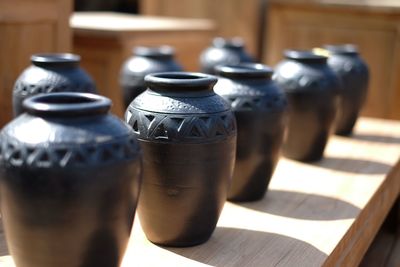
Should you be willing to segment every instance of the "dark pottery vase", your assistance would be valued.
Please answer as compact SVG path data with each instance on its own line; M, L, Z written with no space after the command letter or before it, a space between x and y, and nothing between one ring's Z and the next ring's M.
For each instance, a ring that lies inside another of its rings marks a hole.
M13 91L13 111L15 117L24 112L23 109L22 104L25 99L31 96L43 93L66 92L96 93L96 88L94 83L90 76L81 68L79 66L80 60L80 56L66 53L56 54L38 54L32 55L31 60L32 65L23 71L16 81Z
M227 39L219 37L213 39L212 46L203 51L200 57L201 72L212 74L215 74L215 67L219 65L236 65L240 63L253 63L254 59L246 52L242 38L237 38Z
M286 121L286 113L287 101L284 93L271 79L273 71L267 66L260 64L252 64L248 63L235 66L217 66L216 71L220 77L215 87L215 92L230 102L236 118L238 131L235 168L232 182L228 196L228 200L235 201L252 201L261 199L264 195L279 158L281 145L282 145Z
M330 134L332 129L337 107L338 99L338 94L340 90L340 80L327 64L327 57L317 55L309 51L285 50L285 59L276 66L275 70L274 79L281 88L285 91L288 98L289 106L289 119L286 139L283 146L283 154L289 158L302 161L313 161L321 159Z
M17 267L80 267L103 266L117 267L120 263L127 245L133 223L141 179L141 154L138 143L131 128L114 116L108 113L111 103L109 99L98 95L79 93L55 93L34 96L24 101L25 113L16 118L3 128L0 134L1 155L0 160L0 177L1 213L9 250Z
M161 46L159 47L136 47L133 51L133 56L126 60L123 65L120 72L120 84L123 94L123 100L126 107L140 94L146 90L146 86L143 78L148 74L163 72L170 72L183 71L181 65L176 62L174 58L175 52L173 48L169 46Z
M342 82L342 90L340 94L340 102L335 123L335 133L339 135L350 135L358 117L367 95L369 76L368 66L359 55L358 50L354 45L340 45L336 46L328 45L324 47L329 51L328 64L339 77Z
M228 103L221 97L214 93L213 86L217 82L216 78L205 74L195 73L170 73L149 74L145 79L148 89L134 100L126 111L125 118L134 130L143 150L144 164L144 178L138 208L138 212L142 227L148 239L154 243L167 246L191 246L207 241L214 230L225 201L233 172L235 158L236 140L237 135L235 118Z

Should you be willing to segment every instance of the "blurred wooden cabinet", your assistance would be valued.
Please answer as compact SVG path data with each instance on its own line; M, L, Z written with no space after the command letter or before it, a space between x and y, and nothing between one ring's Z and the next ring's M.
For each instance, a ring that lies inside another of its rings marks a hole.
M371 77L368 97L362 115L392 119L400 119L400 1L368 1L368 7L364 1L318 0L271 0L269 2L266 25L266 42L264 46L264 62L274 66L282 57L282 51L289 48L306 49L327 44L354 43L359 46L360 52L370 67Z
M30 63L30 57L33 53L46 52L61 52L70 51L71 47L71 32L69 26L69 17L72 11L72 0L0 0L0 104L1 108L0 117L0 128L12 118L12 88L16 79L23 69L27 67Z
M176 17L203 18L213 19L217 26L217 30L216 34L219 36L228 37L240 36L245 40L247 50L253 55L257 57L260 55L259 46L261 40L262 24L261 22L263 13L262 8L264 0L176 0L139 0L139 9L141 14L146 15L171 16Z
M135 46L148 46L171 45L176 49L176 60L182 64L184 69L188 71L196 71L199 67L198 58L201 52L209 43L215 32L214 24L209 19L197 19L167 18L121 14L110 12L76 12L70 20L74 35L73 40L74 52L82 56L82 65L93 77L100 93L112 99L114 105L112 111L121 117L125 108L122 103L122 96L119 84L119 72L124 61L132 55L132 51Z

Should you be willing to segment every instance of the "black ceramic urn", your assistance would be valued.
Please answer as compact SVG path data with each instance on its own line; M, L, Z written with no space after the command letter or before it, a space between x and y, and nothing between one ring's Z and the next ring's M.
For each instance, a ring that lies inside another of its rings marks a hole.
M126 60L123 65L120 72L120 85L122 89L125 107L129 106L133 99L146 90L144 78L147 74L162 72L174 72L183 70L181 66L174 58L175 52L173 48L169 46L161 46L159 47L136 47L133 51L133 56Z
M134 100L127 109L125 118L135 133L143 150L144 164L144 175L142 189L138 207L138 212L142 227L148 239L154 243L169 246L190 246L205 242L211 235L215 227L227 196L228 190L234 167L237 132L235 118L228 103L221 97L214 93L213 86L218 81L215 77L204 74L183 72L171 73L148 74L145 78L148 89Z
M368 66L359 55L357 47L353 45L339 45L335 46L331 45L324 46L329 51L328 64L340 78L342 82L342 90L340 94L340 102L337 116L335 124L335 133L339 135L350 135L356 122L360 111L365 101L367 94L369 75Z
M79 93L54 93L34 96L24 101L25 113L16 118L3 128L0 134L0 175L1 215L9 249L17 267L82 267L101 266L118 267L121 261L129 239L139 192L141 179L141 151L131 128L114 116L108 113L111 103L109 99L98 95Z
M200 61L201 71L205 73L215 74L215 67L219 65L236 65L240 63L253 63L254 59L246 52L243 40L240 38L234 38L230 39L226 38L218 37L213 39L212 46L204 50L200 56Z
M252 201L261 199L264 195L279 158L282 143L285 129L287 100L284 93L271 79L273 71L267 66L260 64L242 64L235 66L217 66L216 71L220 77L215 87L215 92L223 97L230 103L236 117L238 130L237 145L235 168L231 187L228 196L228 200L237 201Z
M31 96L44 93L65 92L73 92L96 93L95 84L89 75L79 66L80 62L80 56L66 53L54 53L50 54L35 54L31 56L31 61L32 65L25 69L17 79L13 91L13 107L14 117L24 112L22 105L23 100Z
M283 146L283 154L289 158L302 161L312 161L319 160L322 156L330 134L332 129L337 107L338 98L338 94L340 90L340 81L336 75L327 63L327 57L315 54L309 51L289 50L285 52L285 59L276 66L275 70L274 79L277 83L286 93L289 103L289 118L287 136Z

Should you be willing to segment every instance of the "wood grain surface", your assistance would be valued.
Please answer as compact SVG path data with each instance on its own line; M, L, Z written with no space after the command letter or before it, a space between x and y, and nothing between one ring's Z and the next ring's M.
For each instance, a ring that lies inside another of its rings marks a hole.
M195 19L129 15L110 12L75 12L70 21L73 32L73 51L82 57L82 65L94 79L100 93L110 98L113 102L112 112L121 117L125 110L122 99L122 92L119 83L120 70L124 61L131 57L133 48L137 46L152 46L169 45L175 48L175 55L176 59L186 71L199 71L199 55L208 46L214 35L215 27L214 23L208 19Z
M213 236L205 244L189 248L169 248L153 245L146 239L140 227L139 218L136 218L132 235L122 266L261 266L357 266L365 253L398 195L400 190L400 122L362 118L357 124L355 134L350 138L333 136L330 140L323 160L309 164L281 158L265 198L261 201L241 204L227 202ZM0 266L9 267L13 266L10 256L0 257ZM1 239L0 249L5 241ZM6 255L4 249L0 255Z
M24 69L30 65L30 58L33 53L67 52L71 52L72 37L69 25L69 17L72 12L73 0L0 0L0 92L1 96L0 101L1 110L0 115L0 127L2 127L12 119L12 91L15 81Z
M400 1L323 0L275 0L268 1L269 5L267 10L265 26L265 41L263 45L263 62L273 66L283 59L282 51L286 49L310 49L314 47L320 47L327 44L342 44L351 43L357 45L361 55L369 65L370 74L369 92L362 112L363 116L400 120L400 77L398 73L400 65L400 33L399 29L400 15Z
M217 29L216 35L228 38L238 36L243 38L246 44L246 48L254 57L259 58L261 51L259 45L261 41L261 28L263 27L262 14L264 8L261 4L261 0L217 0L219 1L211 0L139 0L139 5L140 13L144 15L180 17L193 18L206 18L211 19L216 23Z

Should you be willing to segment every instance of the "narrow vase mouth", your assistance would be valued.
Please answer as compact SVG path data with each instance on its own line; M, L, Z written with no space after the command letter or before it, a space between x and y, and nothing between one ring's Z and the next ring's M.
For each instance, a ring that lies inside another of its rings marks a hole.
M227 38L219 37L217 37L213 39L212 43L213 47L220 48L240 49L243 49L244 47L244 43L243 39L239 37Z
M327 57L322 55L319 55L311 51L305 50L285 50L284 53L284 57L287 59L294 60L299 62L308 63L326 63L327 61Z
M80 56L75 54L67 53L42 53L38 54L35 54L31 56L31 61L33 65L44 67L48 66L53 67L67 67L78 66L80 62Z
M162 45L164 46L153 47L139 46L134 48L133 50L133 54L137 56L153 58L172 58L175 54L175 50L172 46Z
M161 91L168 92L181 93L197 91L212 91L213 87L217 83L217 78L211 75L201 73L191 72L163 72L161 73L149 74L145 76L145 82L147 86L151 89L155 91Z
M342 44L338 45L324 45L323 47L327 50L328 50L330 54L347 55L358 55L359 53L358 48L356 45L352 44Z
M273 73L273 69L263 64L257 63L242 63L237 65L225 65L215 66L215 70L217 74L223 77L229 78L246 79L271 79Z
M111 100L105 97L98 95L87 93L80 93L71 92L67 93L60 93L42 94L31 97L23 101L23 106L26 112L33 115L44 116L59 116L63 117L96 115L107 114L110 109L112 104Z

